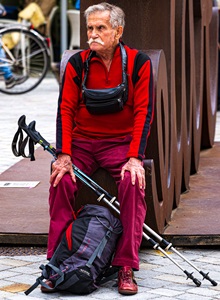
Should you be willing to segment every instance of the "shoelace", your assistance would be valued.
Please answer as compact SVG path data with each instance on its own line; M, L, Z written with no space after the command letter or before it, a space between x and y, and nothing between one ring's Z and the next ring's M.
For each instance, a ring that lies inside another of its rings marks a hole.
M121 275L120 273L122 281L126 283L133 283L133 275L131 271L132 270L129 270L125 271L121 271Z

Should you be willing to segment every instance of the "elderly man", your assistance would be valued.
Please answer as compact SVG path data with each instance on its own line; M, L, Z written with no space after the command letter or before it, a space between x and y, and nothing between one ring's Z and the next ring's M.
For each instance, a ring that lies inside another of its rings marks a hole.
M49 201L50 207L50 224L47 257L51 258L61 239L62 234L72 221L76 194L79 188L79 183L74 174L72 167L72 162L89 176L99 167L106 169L114 178L118 188L118 199L120 203L120 219L123 226L123 233L118 243L112 265L119 267L118 278L118 291L122 294L136 294L138 290L133 271L139 269L139 260L138 253L142 238L142 228L146 213L145 192L145 173L142 162L144 155L153 115L153 98L152 65L148 56L135 49L130 48L122 43L121 39L124 27L124 12L118 7L104 2L90 7L85 11L89 49L79 52L71 57L67 64L59 97L57 117L57 139L56 143L57 159L52 165L51 184ZM109 94L114 94L110 98Z

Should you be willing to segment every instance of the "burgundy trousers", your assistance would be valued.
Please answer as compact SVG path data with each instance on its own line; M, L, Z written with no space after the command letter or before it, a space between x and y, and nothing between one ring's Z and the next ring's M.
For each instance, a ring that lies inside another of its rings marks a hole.
M99 167L106 169L115 180L118 190L118 200L120 204L120 218L123 228L123 233L117 245L115 256L111 265L118 266L129 266L139 271L139 259L138 252L142 239L143 225L146 213L145 191L139 187L137 179L135 185L131 184L130 172L125 172L125 176L122 181L120 175L122 166L127 162L126 155L128 151L131 138L129 135L128 137L119 139L91 140L78 139L73 141L72 146L72 162L83 172L89 176ZM62 237L62 235L72 221L73 217L75 198L80 185L78 178L76 183L73 183L69 174L65 174L56 188L51 185L49 198L50 214L50 223L48 243L47 259L51 258Z

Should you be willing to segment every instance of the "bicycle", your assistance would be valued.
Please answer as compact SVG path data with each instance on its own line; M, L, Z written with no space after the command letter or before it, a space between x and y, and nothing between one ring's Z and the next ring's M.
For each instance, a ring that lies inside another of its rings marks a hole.
M0 20L0 47L2 47L6 54L6 58L0 58L0 91L7 94L21 94L29 92L38 86L46 75L50 65L50 51L49 38L42 36L41 34L31 27L31 24L27 23L10 22L10 20ZM5 82L1 68L5 66L9 66L14 76L27 76L27 80L21 84L17 85L10 89L6 89Z

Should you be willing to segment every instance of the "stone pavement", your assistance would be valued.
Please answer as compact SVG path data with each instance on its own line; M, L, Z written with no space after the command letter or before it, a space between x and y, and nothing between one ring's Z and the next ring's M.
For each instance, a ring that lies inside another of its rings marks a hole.
M140 252L140 271L136 273L136 277L139 287L139 294L132 296L125 296L119 295L113 281L108 282L98 290L87 296L82 296L58 293L50 294L42 294L38 286L29 296L24 296L24 291L35 282L36 277L40 275L39 267L41 263L46 263L45 255L23 256L0 256L0 299L5 300L23 300L27 297L31 300L50 299L59 299L63 300L76 299L84 300L85 299L97 300L118 299L138 299L143 300L147 299L162 300L174 299L185 300L209 300L220 299L220 285L214 286L206 280L202 281L202 285L197 288L191 280L186 280L186 275L168 259L164 257L157 251L145 249ZM220 253L219 249L178 249L185 257L196 265L196 267L205 272L210 271L210 277L220 283ZM194 270L174 254L168 254L173 258L185 269L190 272ZM195 271L194 276L199 280L202 278L199 273Z
M30 255L25 253L18 254L6 253L0 254L0 300L9 300L13 299L18 300L29 299L33 300L48 299L59 299L63 300L76 299L84 300L85 299L97 300L102 299L139 299L143 300L147 299L164 300L171 299L188 300L209 300L220 299L220 285L212 286L210 282L206 280L202 280L202 285L198 288L190 279L186 280L186 274L167 258L158 251L146 248L140 251L140 271L135 273L139 288L139 294L132 296L122 296L117 293L117 289L112 281L106 284L98 290L91 294L86 296L82 296L56 293L47 295L41 293L39 287L32 292L29 296L24 296L24 291L35 282L36 277L40 275L39 267L42 263L46 263L46 255L44 252ZM33 91L23 95L11 96L0 94L0 109L1 113L0 124L0 174L21 159L15 158L11 151L11 142L14 134L17 129L17 122L20 116L25 114L27 118L27 123L36 120L36 128L49 142L55 142L55 120L58 92L58 86L57 82L54 78L49 76ZM210 272L210 277L220 284L220 254L219 247L212 248L207 247L205 248L178 248L181 254L193 263L199 271ZM168 252L171 258L180 264L183 269L194 273L192 274L201 281L202 276L195 270L175 254ZM220 115L218 111L218 118L216 130L216 141L220 141Z

